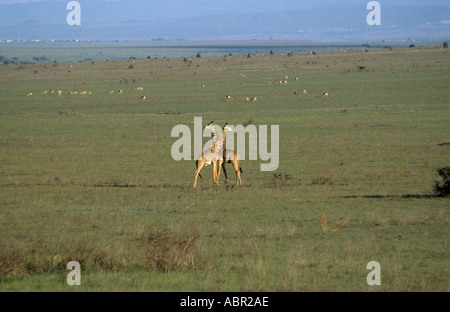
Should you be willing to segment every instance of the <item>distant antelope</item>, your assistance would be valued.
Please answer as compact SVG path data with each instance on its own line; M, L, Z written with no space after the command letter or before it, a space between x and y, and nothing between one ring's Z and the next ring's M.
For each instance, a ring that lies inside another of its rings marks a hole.
M48 92L49 91L46 90L42 91L42 94L47 94Z
M28 92L26 96L32 96L33 95L32 92L29 92L29 94Z
M328 92L324 92L322 95L322 97L328 97Z
M135 90L138 91L143 91L144 90L142 86L138 86L140 87L135 87Z
M80 91L80 95L86 95L87 93L87 91Z
M227 101L231 101L230 102L234 100L234 98L229 95L225 96L227 97Z
M299 92L295 91L294 93L295 95L299 95Z
M114 90L110 90L109 93L109 94L113 94L114 92Z
M119 92L117 93L123 93L123 90L121 89L117 91Z
M256 102L257 100L257 98L256 97L252 97L251 100L252 102Z
M144 95L140 97L140 100L145 100L146 99L146 95L145 97Z
M306 88L305 90L304 88L302 91L302 94L306 94L307 92Z
M58 90L57 93L57 95L62 95L62 91L60 90Z

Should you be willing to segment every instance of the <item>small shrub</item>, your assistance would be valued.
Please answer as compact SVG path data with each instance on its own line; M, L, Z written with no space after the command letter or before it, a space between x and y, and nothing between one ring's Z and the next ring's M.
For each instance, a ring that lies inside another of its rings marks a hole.
M272 177L272 181L275 187L281 187L282 185L286 183L286 181L290 180L291 178L290 174L286 172L280 173L276 173L274 172Z
M333 185L334 183L333 173L332 169L328 168L323 168L321 174L317 176L312 178L312 185Z

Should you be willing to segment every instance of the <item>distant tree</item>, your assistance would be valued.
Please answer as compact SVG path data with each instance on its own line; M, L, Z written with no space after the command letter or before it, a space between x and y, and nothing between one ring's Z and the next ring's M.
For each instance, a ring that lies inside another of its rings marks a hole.
M201 57L200 53L197 53L196 58L200 58Z
M448 48L448 42L444 42L443 47L444 48Z
M415 46L416 45L412 44L408 47L410 48L414 48Z
M271 49L269 54L271 55L275 54L273 50L272 51Z

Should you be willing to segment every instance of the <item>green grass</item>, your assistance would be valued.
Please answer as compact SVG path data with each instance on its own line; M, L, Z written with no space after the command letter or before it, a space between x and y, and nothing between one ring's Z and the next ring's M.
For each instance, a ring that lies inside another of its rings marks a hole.
M448 166L448 145L437 145L450 141L450 91L448 87L449 51L438 48L406 49L308 53L265 55L194 58L191 64L180 59L136 60L130 70L131 61L90 62L47 64L0 66L0 290L117 291L125 290L150 291L448 291L448 198L433 196L433 186L438 177L436 169ZM234 187L235 175L228 166L229 185L213 186L211 167L204 168L197 189L193 189L195 161L174 161L169 153L176 138L170 138L172 126L184 123L193 129L194 116L201 116L205 124L211 120L218 124L242 124L252 119L254 125L280 125L280 164L277 172L260 172L260 161L242 161L244 187ZM161 250L178 246L187 238L198 235L184 262L165 272L157 269L149 261L145 237L156 237L165 232L170 240L159 240ZM82 287L70 287L65 283L68 260L81 261ZM381 286L368 286L366 264L373 259L381 264ZM330 229L343 217L347 224L335 233L322 233L321 215L326 215ZM42 90L63 90L63 95L41 94ZM92 95L69 95L69 91L92 91ZM246 102L245 97L257 96L258 102ZM274 81L284 80L288 75L288 84L276 85ZM236 99L232 102L225 101L227 93ZM134 86L143 86L145 91L135 91ZM293 93L307 89L306 96ZM146 95L148 100L140 101L140 95Z

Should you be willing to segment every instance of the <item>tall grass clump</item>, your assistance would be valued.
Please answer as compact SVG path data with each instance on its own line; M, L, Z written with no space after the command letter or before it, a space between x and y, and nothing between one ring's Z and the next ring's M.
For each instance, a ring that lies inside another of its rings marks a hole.
M169 232L165 230L161 230L143 236L141 240L142 247L144 251L146 259L146 264L147 268L160 270L166 272L170 270L186 268L194 268L194 264L193 245L200 235L192 233L185 234Z

